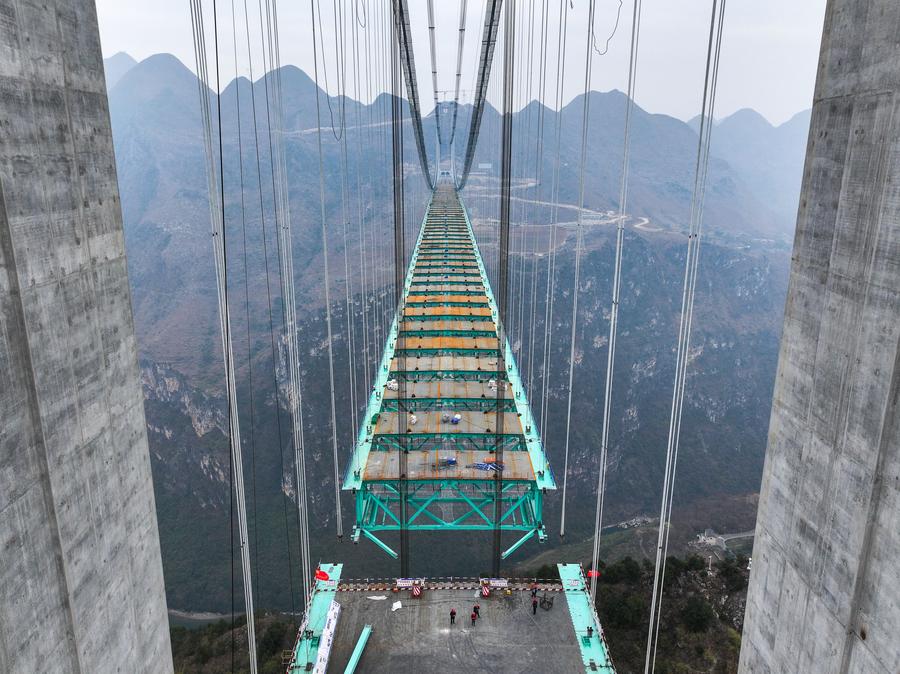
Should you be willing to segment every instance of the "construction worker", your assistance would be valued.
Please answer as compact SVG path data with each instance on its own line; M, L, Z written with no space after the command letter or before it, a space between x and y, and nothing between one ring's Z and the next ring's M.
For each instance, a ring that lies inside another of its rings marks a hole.
M531 597L534 598L537 596L537 585L533 583L531 587Z
M536 597L535 597L533 598L532 599L532 605L533 615L536 615L536 611L538 606L538 601Z
M473 611L476 616L480 618L480 605L476 603L473 607Z
M590 624L587 628L587 635L589 639L592 638L593 634L593 626L590 626Z
M450 624L453 625L455 624L456 612L455 608L452 608L450 612Z
M478 614L473 611L471 615L471 624L474 628L478 616Z

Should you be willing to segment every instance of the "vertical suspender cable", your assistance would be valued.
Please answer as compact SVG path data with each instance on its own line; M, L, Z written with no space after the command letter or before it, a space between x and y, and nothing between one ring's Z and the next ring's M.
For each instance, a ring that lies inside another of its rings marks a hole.
M251 457L251 478L254 531L253 554L254 567L259 569L259 553L256 466L257 447L255 441L255 408L251 324L249 294L249 277L247 247L243 152L241 103L239 86L235 86L235 106L238 150L237 154L240 189L239 193L242 243L242 258L244 289L244 301L247 347L247 367L249 422L249 441ZM238 66L236 17L234 0L231 0L231 12L235 82L238 82L239 73ZM290 575L291 600L293 603L293 579ZM288 545L288 555L290 550Z
M565 441L565 449L560 535L565 536L566 495L571 424L575 350L580 272L583 242L583 220L585 181L585 169L590 108L590 90L592 63L592 28L594 20L595 0L588 0L588 31L586 55L580 164L579 175L579 195L577 215L576 248L571 325L568 383L568 393Z
M601 447L592 560L592 569L598 569L600 543L606 482L609 432L611 419L611 396L614 372L621 279L621 272L628 190L631 119L633 113L639 44L642 0L634 0L625 115L623 134L623 155L618 218L616 228L616 240L610 318L608 351L601 436ZM595 575L591 579L591 596L596 602L597 579Z
M509 1L506 6L504 20L504 33L503 123L501 145L501 172L498 303L497 330L498 334L498 381L495 411L495 455L498 466L503 466L504 420L503 403L509 386L506 362L506 328L508 301L508 265L510 214L510 193L512 150L512 111L514 91L515 7L515 2ZM502 551L502 531L501 527L503 487L502 470L497 469L494 474L494 486L493 577L499 577Z
M291 416L292 439L297 499L298 530L304 598L308 596L311 577L305 456L303 433L302 398L299 376L300 372L298 336L290 206L287 179L286 153L284 147L282 91L279 33L278 27L277 4L272 0L271 13L266 11L271 23L270 53L274 55L271 60L275 76L273 82L273 121L270 125L270 134L274 129L275 172L278 188L277 195L281 216L279 232L280 250L282 257L281 271L285 337L288 355L288 402ZM282 453L282 474L285 464Z
M708 168L710 143L724 22L725 0L713 0L712 4L702 101L701 119L691 207L681 313L676 360L676 369L667 446L666 465L662 496L649 629L645 659L645 674L654 671L657 651L665 569L665 556L667 552L674 491L674 482L679 444L686 376L699 258L702 217Z
M390 42L391 66L391 106L394 239L394 280L395 318L398 327L395 344L399 359L397 422L398 442L398 490L400 529L400 577L409 577L409 540L407 508L407 434L408 422L405 408L406 386L406 349L401 337L400 325L404 305L405 238L403 177L402 98L401 67L403 24L403 13L402 0L393 0L393 38Z
M561 164L561 138L563 90L561 84L565 77L566 41L567 36L568 2L561 2L559 18L557 68L555 90L555 111L556 115L555 142L556 148L551 190L551 227L547 276L547 294L545 308L545 325L549 327L545 332L545 356L542 376L541 417L540 427L543 441L547 440L546 428L548 415L550 370L552 365L551 354L553 327L553 311L555 295L555 264L556 260L555 237L558 225L558 206Z
M316 44L316 0L310 0L314 51L314 72L316 88L316 108L319 173L321 233L323 249L326 321L328 349L330 401L332 435L334 492L335 496L336 528L338 538L343 538L343 528L340 497L340 480L334 383L334 366L330 295L330 280L328 254L328 238L325 203L325 186L321 118L321 110L319 90L318 60Z
M540 209L541 193L543 177L543 161L545 118L546 71L547 56L548 18L549 4L547 0L542 0L540 51L538 78L539 82L538 86L539 110L537 131L538 135L535 162L535 210ZM535 348L537 317L538 273L537 254L537 241L534 245L535 256L532 265L531 307L530 327L531 333L529 341L530 345L528 373L528 398L534 401L534 385L536 348ZM545 323L545 333L548 328Z
M227 251L225 237L224 170L221 119L221 91L219 75L218 34L216 5L213 1L213 20L216 63L216 127L218 135L218 172L212 138L212 123L205 53L206 40L202 25L202 0L193 0L191 6L195 37L195 54L197 58L204 133L208 170L211 224L214 255L222 353L225 368L229 415L229 442L234 481L234 492L237 500L239 542L247 619L248 648L251 674L257 674L257 665L251 570L249 554L240 429L234 371L234 358L227 290Z

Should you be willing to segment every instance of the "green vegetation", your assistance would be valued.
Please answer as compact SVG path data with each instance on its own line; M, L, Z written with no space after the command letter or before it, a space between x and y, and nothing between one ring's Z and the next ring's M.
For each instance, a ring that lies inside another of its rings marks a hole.
M716 615L709 603L702 597L697 594L688 598L681 611L681 621L684 626L692 632L698 633L707 631L716 619Z
M703 558L693 555L685 557L667 557L656 664L656 671L671 674L705 672L717 674L734 674L737 670L747 582L746 560L740 559L715 563L710 573ZM653 567L648 561L639 562L631 557L626 557L608 565L600 564L602 574L598 587L598 611L618 674L643 672L653 583Z
M175 671L179 674L225 674L234 671L246 671L249 665L246 645L245 616L237 616L233 624L229 621L222 620L197 629L173 626L170 630ZM258 614L256 620L258 665L261 674L275 674L283 672L282 652L291 649L294 643L297 626L285 616L277 614Z

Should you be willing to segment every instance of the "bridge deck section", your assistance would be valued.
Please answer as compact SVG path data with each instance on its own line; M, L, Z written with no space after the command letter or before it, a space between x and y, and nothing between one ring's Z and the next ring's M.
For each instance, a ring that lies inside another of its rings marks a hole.
M406 277L402 304L393 323L343 488L357 494L354 540L381 531L400 529L400 472L404 463L411 493L409 529L477 530L494 528L491 490L497 473L502 472L503 486L501 528L526 534L508 553L535 534L543 541L542 493L556 488L509 344L499 339L497 307L466 211L452 186L439 185L432 196ZM497 447L503 447L502 461L494 460ZM500 372L501 349L506 368ZM388 547L376 540L379 547L392 554Z

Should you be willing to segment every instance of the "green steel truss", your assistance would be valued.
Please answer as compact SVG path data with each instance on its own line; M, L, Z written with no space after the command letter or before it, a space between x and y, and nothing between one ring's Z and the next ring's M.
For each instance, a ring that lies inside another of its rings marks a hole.
M342 488L355 495L354 543L365 537L393 558L397 556L381 536L405 528L410 531L489 531L496 528L495 512L499 512L499 528L515 538L502 556L507 557L532 538L547 540L543 520L543 495L556 487L510 346L497 340L497 308L465 208L450 185L438 185L430 201L406 278L403 305L394 319L366 412ZM515 423L504 422L503 433L499 436L486 415L497 415L496 384L508 386L510 394L499 401L499 409ZM435 386L422 396L391 394L388 382ZM499 444L503 450L503 479L498 508L493 455ZM404 433L398 425L413 415L430 416L432 426L409 424ZM405 451L409 473L400 481L398 453ZM504 348L506 372L497 371L500 348ZM448 421L452 414L463 418L459 427ZM405 489L406 509L401 508L401 495Z

